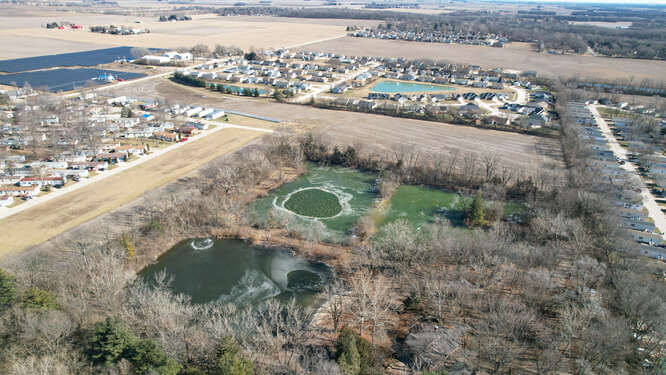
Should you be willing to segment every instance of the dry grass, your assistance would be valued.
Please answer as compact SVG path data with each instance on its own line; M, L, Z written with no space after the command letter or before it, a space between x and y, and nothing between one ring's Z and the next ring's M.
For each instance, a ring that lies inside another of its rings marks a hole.
M103 180L16 214L0 221L0 256L36 245L111 210L131 202L145 193L181 177L213 159L233 151L261 135L262 133L239 129L226 129L197 140L185 146Z
M362 145L387 151L391 151L397 147L405 147L423 152L450 153L456 151L474 154L480 157L489 153L497 154L503 164L515 167L516 171L533 172L538 166L550 168L554 165L562 166L561 148L558 140L507 132L474 128L474 127L400 118L353 112L327 110L304 105L285 104L265 99L255 99L218 94L204 89L186 88L168 81L162 81L151 88L158 96L173 102L187 102L202 105L215 105L222 108L280 119L282 124L301 131L312 130L342 145Z
M609 79L633 77L638 80L647 79L662 81L666 80L666 61L612 58L574 55L554 55L534 52L524 48L495 48L480 46L470 46L454 44L407 42L364 38L344 37L323 42L310 44L302 49L321 51L327 51L349 55L359 55L441 60L457 63L475 64L487 68L504 68L524 70L535 70L541 75L554 77L565 76L569 77L574 76Z
M117 46L128 46L162 48L190 47L195 44L202 43L212 48L217 44L238 46L244 49L293 46L345 35L345 27L349 24L355 24L353 20L323 20L265 17L220 17L216 15L197 15L192 21L178 22L157 22L156 17L136 17L79 13L38 13L33 16L0 16L0 41L4 47L0 53L0 59L4 59L70 52ZM122 36L93 33L87 30L90 25L109 25L109 24L130 26L149 29L151 33L142 35ZM68 21L84 25L84 30L67 29L63 30L42 28L41 25L54 21ZM369 24L377 24L374 20ZM136 19L143 23L137 24Z

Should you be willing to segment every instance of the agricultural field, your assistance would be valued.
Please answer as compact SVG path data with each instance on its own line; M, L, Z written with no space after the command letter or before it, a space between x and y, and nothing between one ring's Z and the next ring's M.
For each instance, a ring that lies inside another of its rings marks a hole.
M552 169L563 166L561 148L558 140L515 133L473 128L469 126L464 126L354 112L326 110L308 106L278 103L271 101L219 94L208 90L187 87L164 80L139 86L145 94L152 93L165 100L176 103L195 103L280 119L282 125L297 131L312 131L333 142L342 145L354 145L367 150L371 149L391 153L399 149L409 149L417 152L430 153L442 153L459 152L463 154L472 154L481 157L488 154L495 154L501 161L502 165L514 168L520 173L530 173L540 166Z
M666 75L666 61L612 58L574 55L554 55L534 52L528 49L500 48L490 48L482 46L473 46L455 44L427 43L408 41L397 41L363 38L345 37L312 44L301 48L305 50L334 52L339 54L363 56L401 57L411 59L430 59L479 65L485 68L505 68L523 70L537 70L541 75L553 77L572 77L614 79L621 77L633 77L637 79L663 80Z
M5 59L43 55L45 50L54 53L74 52L99 48L130 45L135 47L156 48L167 48L190 47L201 42L211 48L218 44L230 46L234 45L244 49L257 48L274 48L304 45L313 42L344 36L347 25L358 23L353 20L302 19L268 17L221 17L214 14L202 15L195 15L192 21L180 22L158 22L156 17L148 17L93 14L74 12L67 13L47 11L31 15L12 16L10 11L0 17L0 40L5 48L0 52L0 60ZM149 29L150 33L146 34L123 36L88 32L88 26L111 24L132 26L143 29ZM46 29L41 25L55 21L66 21L82 25L83 29L78 30L68 29ZM368 21L373 25L378 22Z

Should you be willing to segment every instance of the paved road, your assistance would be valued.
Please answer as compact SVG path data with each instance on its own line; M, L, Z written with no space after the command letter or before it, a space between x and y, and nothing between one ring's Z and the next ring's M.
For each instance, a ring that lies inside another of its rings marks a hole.
M208 122L216 126L215 128L201 133L201 134L192 138L187 141L173 144L161 149L156 150L147 155L140 156L139 158L129 162L122 163L118 163L116 168L102 172L98 175L91 178L83 179L79 182L63 188L55 189L50 193L42 196L38 196L20 205L10 208L0 207L0 220L33 207L89 185L98 182L123 171L141 164L158 157L166 153L184 146L192 142L227 128L237 128L268 133L273 133L273 130L225 123Z
M662 234L666 232L666 218L664 214L642 179L634 165L627 159L627 150L619 144L606 122L600 114L596 106L589 103L587 106L595 118L600 129L607 141L610 148L617 158L626 162L621 167L627 171L634 173L640 178L641 184L641 195L643 198L643 205L647 208L649 215L654 221L655 225Z

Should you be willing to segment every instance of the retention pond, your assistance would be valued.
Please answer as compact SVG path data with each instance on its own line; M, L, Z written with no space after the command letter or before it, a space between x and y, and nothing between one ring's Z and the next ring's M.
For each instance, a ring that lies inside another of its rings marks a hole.
M243 306L250 304L257 304L274 297L284 302L294 297L299 306L310 307L317 303L317 295L327 283L331 273L329 268L324 264L311 262L284 249L272 249L254 246L239 240L188 239L181 242L158 259L158 261L141 271L140 276L150 283L159 272L165 272L172 278L171 289L176 293L189 295L194 303L222 302Z

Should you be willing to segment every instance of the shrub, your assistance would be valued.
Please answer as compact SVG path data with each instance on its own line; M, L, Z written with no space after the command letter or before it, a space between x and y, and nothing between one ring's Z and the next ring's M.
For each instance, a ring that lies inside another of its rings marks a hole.
M37 288L29 288L25 293L23 297L23 303L24 307L28 309L45 310L53 310L58 308L55 296L48 291Z

